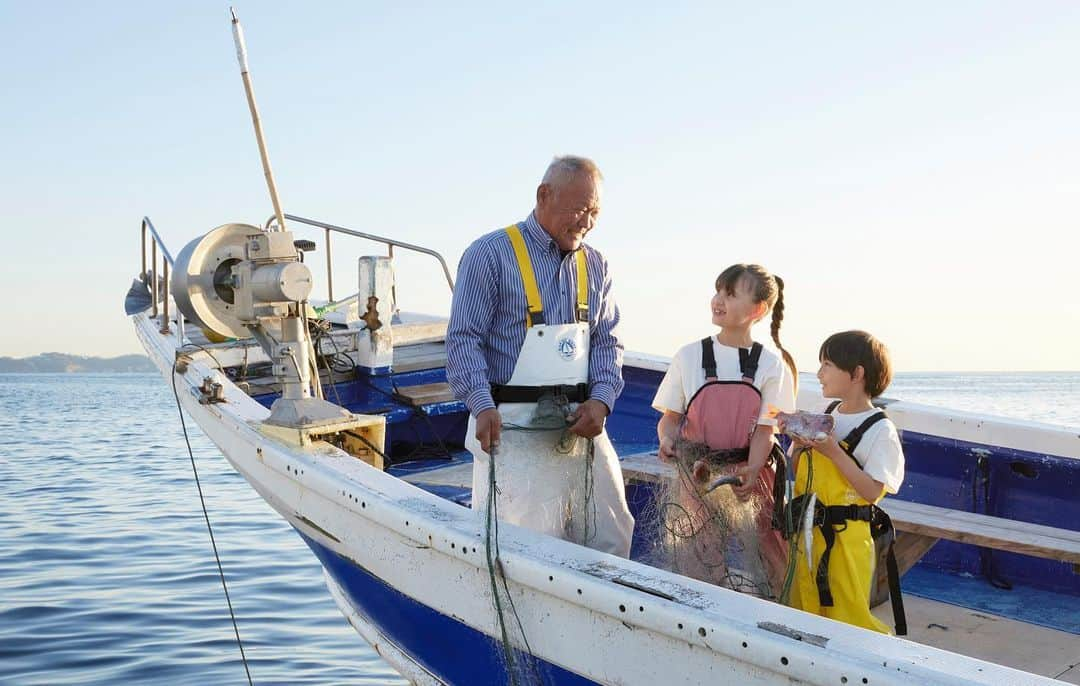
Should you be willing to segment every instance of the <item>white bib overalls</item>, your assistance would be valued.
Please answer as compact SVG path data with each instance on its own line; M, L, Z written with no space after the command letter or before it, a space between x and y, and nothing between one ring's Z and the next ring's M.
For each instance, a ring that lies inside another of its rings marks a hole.
M623 557L628 557L634 523L626 502L621 469L613 446L605 431L591 441L566 431L563 416L578 406L548 397L539 402L504 402L498 406L503 425L494 460L498 519ZM542 308L535 278L519 228L513 225L507 228L519 265L529 305L526 336L508 386L527 387L575 386L588 383L589 335L586 264L583 250L577 252L578 314L576 323L551 325L542 324ZM465 443L474 456L472 508L486 517L491 459L475 438L475 418L470 416Z

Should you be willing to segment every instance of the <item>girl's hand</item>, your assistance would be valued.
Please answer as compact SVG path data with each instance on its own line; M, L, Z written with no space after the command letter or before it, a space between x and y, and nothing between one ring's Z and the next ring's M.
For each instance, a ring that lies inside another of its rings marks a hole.
M675 443L674 438L670 436L665 436L660 439L658 455L662 462L672 463L676 462Z
M740 477L741 482L732 486L733 491L739 499L744 501L749 499L756 487L759 474L762 466L754 466L748 462L738 466L735 471L735 474Z

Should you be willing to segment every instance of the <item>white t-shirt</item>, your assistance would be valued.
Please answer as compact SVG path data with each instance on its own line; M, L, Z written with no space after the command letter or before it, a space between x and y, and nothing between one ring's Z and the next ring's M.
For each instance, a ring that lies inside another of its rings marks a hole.
M854 455L864 471L875 480L882 483L888 493L896 494L903 481L905 461L898 433L894 424L887 418L877 422L869 428L855 448ZM834 433L837 440L842 440L853 430L874 413L881 410L875 409L854 414L841 414L838 409L832 412L836 422ZM820 410L824 412L825 406Z
M652 402L653 408L661 412L668 411L685 414L689 400L707 382L702 364L702 347L700 339L682 347L676 352ZM754 381L762 396L762 406L759 424L775 426L776 421L768 416L770 404L785 412L793 412L795 406L793 377L780 355L770 347L763 347ZM713 335L712 341L717 370L717 380L730 381L742 379L739 361L739 348L720 344Z

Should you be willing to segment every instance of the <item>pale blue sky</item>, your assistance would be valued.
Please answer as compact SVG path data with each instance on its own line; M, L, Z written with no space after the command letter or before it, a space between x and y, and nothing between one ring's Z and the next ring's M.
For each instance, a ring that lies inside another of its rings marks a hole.
M607 176L603 216L591 239L612 264L628 348L662 354L710 331L708 303L715 274L734 261L760 261L788 281L788 315L781 333L803 368L814 369L817 346L829 332L866 327L891 345L899 370L1079 369L1080 297L1077 293L1077 206L1080 195L1080 4L1068 2L632 4L237 3L246 32L252 73L285 211L435 247L455 263L470 239L528 214L539 177L553 154L593 156ZM140 350L122 310L123 293L138 269L138 220L148 213L176 252L189 239L227 221L262 222L270 211L223 3L0 3L4 149L0 197L6 222L0 355L22 356L50 350L107 356ZM441 311L449 304L445 285L424 260L402 259L398 294L404 309ZM337 292L347 291L366 245L337 244Z

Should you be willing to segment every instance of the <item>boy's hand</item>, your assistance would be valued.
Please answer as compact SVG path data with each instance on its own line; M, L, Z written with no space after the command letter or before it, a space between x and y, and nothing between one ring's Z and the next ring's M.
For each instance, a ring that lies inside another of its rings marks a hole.
M846 454L840 446L834 434L828 434L825 438L817 441L813 441L810 445L834 461L841 458L846 459Z
M792 446L795 451L801 451L805 449L817 447L818 444L812 441L793 435L789 436Z

